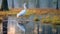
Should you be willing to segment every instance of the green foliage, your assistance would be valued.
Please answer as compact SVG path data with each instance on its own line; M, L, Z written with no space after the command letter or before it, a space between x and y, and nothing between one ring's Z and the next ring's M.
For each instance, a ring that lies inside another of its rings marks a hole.
M60 24L60 18L58 16L54 16L52 20L52 23L55 24Z
M47 23L56 24L60 24L60 18L57 16L53 16L52 18L49 16L45 18L42 18L42 23Z
M45 17L47 18L42 18L42 22L45 23L51 23L51 17L49 16Z

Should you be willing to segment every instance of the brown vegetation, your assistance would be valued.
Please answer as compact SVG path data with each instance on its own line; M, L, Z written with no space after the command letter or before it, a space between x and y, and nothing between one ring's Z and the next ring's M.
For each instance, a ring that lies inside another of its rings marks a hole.
M45 14L58 14L59 15L60 14L60 10L52 9L27 9L28 13L32 13L40 15ZM0 11L0 15L7 15L11 14L11 15L15 14L15 15L21 11L23 9L12 9L8 11Z

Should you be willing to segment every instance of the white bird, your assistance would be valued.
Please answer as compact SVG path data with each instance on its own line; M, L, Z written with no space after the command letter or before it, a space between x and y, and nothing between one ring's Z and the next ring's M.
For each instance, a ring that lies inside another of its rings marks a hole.
M22 16L24 16L26 13L26 8L27 10L26 3L24 3L23 7L25 8L17 14L17 17ZM25 32L25 29L23 25L17 25L21 30Z
M25 8L20 12L16 15L18 16L16 17L23 16L26 14L26 8L27 10L26 3L24 3L23 7Z

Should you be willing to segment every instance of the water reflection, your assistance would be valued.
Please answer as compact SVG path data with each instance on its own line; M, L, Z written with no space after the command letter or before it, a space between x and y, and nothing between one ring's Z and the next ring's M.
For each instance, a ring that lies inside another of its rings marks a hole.
M60 26L56 26L55 28L51 26L54 26L51 24L42 24L40 20L39 25L39 34L60 34ZM35 22L31 21L30 20L27 24L23 24L25 30L25 34L37 34L38 33L37 30L37 24ZM18 33L19 32L17 31L21 29L17 28L16 23L15 21L11 22L10 21L7 23L15 23L15 26L14 24L16 32ZM17 18L15 17L9 17L9 20L17 20ZM32 16L28 18L31 20L33 20L34 16L35 15L30 15ZM43 18L39 16L39 19ZM14 25L12 24L11 24L12 26ZM19 33L21 33L20 30ZM25 20L26 20L26 19L25 18ZM17 21L17 23L18 23L18 22ZM22 29L23 29L23 28L22 27ZM9 30L9 29L8 28L8 30ZM17 29L17 30L16 31L16 29Z

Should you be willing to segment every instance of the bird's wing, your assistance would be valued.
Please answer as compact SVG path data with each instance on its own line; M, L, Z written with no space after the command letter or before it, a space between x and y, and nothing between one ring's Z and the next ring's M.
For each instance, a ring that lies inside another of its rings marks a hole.
M24 10L23 10L17 14L17 18L19 16L25 15L26 11Z

